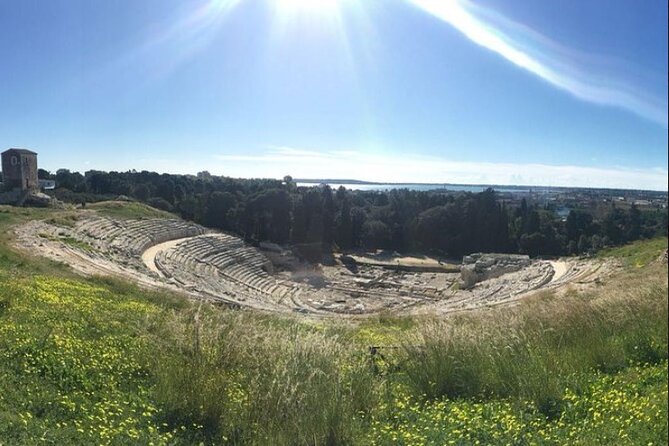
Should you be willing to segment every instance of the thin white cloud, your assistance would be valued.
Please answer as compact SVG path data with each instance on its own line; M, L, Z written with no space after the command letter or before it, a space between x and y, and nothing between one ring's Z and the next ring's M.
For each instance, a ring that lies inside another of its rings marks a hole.
M270 145L266 147L271 150L274 154L286 157L296 157L302 159L312 157L316 157L321 158L325 156L328 156L327 153L320 152L316 150L303 149L283 146L276 146Z
M217 155L210 168L212 173L243 177L261 177L280 178L287 174L297 178L330 178L353 179L382 182L401 182L481 184L551 186L568 186L666 190L668 171L662 168L637 169L616 166L611 168L567 165L462 162L433 157L426 157L398 154L371 154L352 150L320 152L313 150L282 148L254 155Z
M621 78L622 71L627 69L621 64L613 64L600 55L587 55L561 46L526 26L515 22L501 15L477 6L468 0L407 0L412 4L451 25L473 42L498 54L510 62L538 76L556 87L568 92L580 99L593 103L625 109L645 118L667 126L667 104L666 97L661 97L642 90L629 80ZM657 82L666 82L666 73L664 77L656 76Z

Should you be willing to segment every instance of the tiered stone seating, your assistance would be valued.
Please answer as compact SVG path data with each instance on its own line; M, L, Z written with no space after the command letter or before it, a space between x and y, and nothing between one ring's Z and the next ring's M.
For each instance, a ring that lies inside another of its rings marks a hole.
M93 239L102 241L107 240L111 240L124 230L122 223L106 218L96 218L92 219L86 219L78 223L76 228L78 232Z
M273 302L277 301L276 290L280 287L289 288L279 283L262 268L269 262L261 253L254 248L246 246L242 240L225 234L212 234L186 240L172 249L159 253L156 259L161 268L165 269L166 275L195 283L202 288L213 294L224 292L232 293L240 300L252 299Z
M174 246L158 252L154 259L155 264L166 280L210 298L268 309L287 308L310 313L337 312L363 312L387 302L407 300L398 291L389 287L379 288L365 288L345 280L335 282L319 291L306 285L278 279L271 274L273 270L270 262L260 251L247 245L239 238L225 234L206 233L205 228L185 221L156 219L114 221L106 218L92 218L79 222L77 232L87 241L95 244L118 258L127 259L125 264L134 268L145 267L142 263L136 261L147 248L171 240L186 239ZM410 296L414 300L424 298L420 290Z
M125 222L125 226L120 234L116 235L110 245L114 247L126 249L135 254L140 254L150 247L157 244L170 240L200 235L206 232L205 228L193 223L186 222L181 220L149 219L145 220L132 220Z
M154 219L132 220L115 220L97 217L82 220L78 222L75 228L76 235L83 240L95 246L104 246L134 254L140 254L148 248L156 244L173 239L189 237L204 234L207 229L196 224L178 220Z
M152 286L158 281L168 282L203 298L269 310L293 310L315 314L333 313L356 314L405 308L431 300L444 309L468 309L505 301L533 290L560 286L565 283L589 280L597 268L590 263L571 261L565 274L553 280L553 270L548 262L536 262L524 269L484 281L467 291L452 290L448 286L451 282L433 277L418 277L418 273L405 276L380 273L370 267L367 271L362 266L358 275L324 266L311 272L325 284L313 287L308 273L306 279L296 272L294 283L286 277L273 275L273 268L267 257L258 250L245 244L241 239L226 234L210 233L203 227L180 220L147 219L139 220L116 220L100 217L86 217L76 222L74 227L54 225L52 229L40 227L39 231L47 234L46 241L58 237L72 237L88 244L93 249L80 249L76 246L64 246L71 254L89 258L93 271L99 270L98 265L113 264L114 271L124 270L140 278L149 274ZM143 256L147 248L164 242L185 239L150 251ZM158 272L151 272L150 260L155 262Z

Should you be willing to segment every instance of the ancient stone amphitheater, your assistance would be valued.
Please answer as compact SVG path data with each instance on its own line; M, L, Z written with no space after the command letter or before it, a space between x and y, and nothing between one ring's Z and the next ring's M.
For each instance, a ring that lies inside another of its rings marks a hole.
M284 302L294 302L295 296L299 292L299 288L287 281L279 280L272 276L273 270L272 264L258 249L245 245L241 239L225 234L209 234L187 239L168 249L159 251L154 259L155 264L161 275L191 289L215 297L222 297L226 300L238 303L255 302L257 306L266 306L270 308L280 305Z
M209 230L196 224L174 219L147 219L125 220L102 217L94 213L82 213L73 221L34 221L16 230L19 247L65 263L86 274L109 274L128 278L144 286L157 288L164 287L196 297L232 305L271 311L292 311L317 315L369 314L384 311L414 312L429 309L446 312L487 306L514 300L536 290L558 286L586 272L591 272L592 267L574 261L570 264L525 259L473 256L479 266L503 265L503 272L476 270L476 280L471 280L471 273L465 277L465 267L473 269L466 261L462 272L405 270L366 265L352 265L339 262L332 266L313 265L297 260L287 248L275 247L269 252L247 245L239 237ZM465 288L462 277L468 279Z

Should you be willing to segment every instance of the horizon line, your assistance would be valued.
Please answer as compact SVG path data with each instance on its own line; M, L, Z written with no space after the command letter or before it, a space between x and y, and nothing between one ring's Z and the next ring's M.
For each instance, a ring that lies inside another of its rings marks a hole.
M488 187L492 188L499 187L535 189L572 189L595 190L624 191L637 191L648 192L669 193L669 189L654 189L598 186L545 185L537 185L508 183L504 184L500 183L463 183L441 182L412 182L372 181L349 178L295 178L288 174L287 176L291 176L295 183L299 182L317 185L331 183L345 185L388 185L392 186L407 185L432 186L449 186ZM44 169L52 175L56 175L57 171L63 169L68 170L72 173L77 173L84 174L88 172L119 173L139 173L143 172L154 173L161 175L167 174L168 175L197 177L197 174L201 172L209 172L211 176L243 180L269 180L282 181L284 177L241 176L223 175L215 174L205 170L200 171L196 173L177 173L166 171L149 170L145 169L109 170L104 170L91 168L82 172L65 168L59 168L53 171Z
M393 186L404 185L435 186L452 186L487 187L527 188L528 189L574 189L597 190L630 191L664 192L669 193L669 190L659 189L625 188L584 186L561 186L514 184L476 183L460 183L438 182L384 182L349 179L314 179L292 178L295 183L324 184L332 183L344 185L389 185Z

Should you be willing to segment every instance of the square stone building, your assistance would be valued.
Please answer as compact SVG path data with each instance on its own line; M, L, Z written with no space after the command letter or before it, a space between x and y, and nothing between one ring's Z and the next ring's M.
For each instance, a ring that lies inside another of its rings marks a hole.
M10 191L15 189L36 191L39 190L37 159L37 153L24 149L19 149L11 148L1 154L4 189Z

